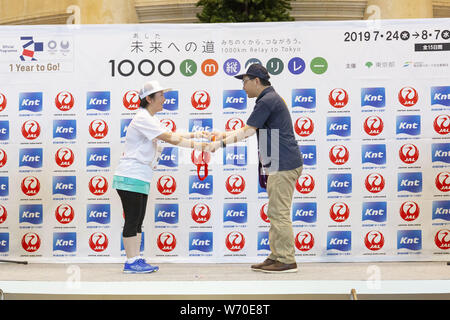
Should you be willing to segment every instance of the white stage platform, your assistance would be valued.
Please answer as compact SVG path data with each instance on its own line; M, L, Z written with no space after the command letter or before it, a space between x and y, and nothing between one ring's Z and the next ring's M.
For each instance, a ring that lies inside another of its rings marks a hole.
M278 274L268 274L251 271L248 264L160 264L160 269L157 273L142 275L122 274L122 264L36 264L20 265L8 263L0 263L0 288L3 292L5 300L26 299L105 299L202 300L242 300L262 299L266 300L315 299L442 299L450 300L450 266L445 262L402 262L384 263L309 263L301 264L298 273ZM353 288L355 294L351 294Z

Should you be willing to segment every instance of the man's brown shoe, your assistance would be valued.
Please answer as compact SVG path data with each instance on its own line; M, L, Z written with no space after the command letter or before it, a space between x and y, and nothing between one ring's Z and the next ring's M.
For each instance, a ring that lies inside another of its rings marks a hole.
M275 262L277 261L267 258L264 262L257 264L251 266L251 269L255 271L261 271L261 268L267 266L277 263Z
M295 263L289 264L285 264L278 261L273 264L267 265L263 267L261 267L260 271L268 273L293 273L297 272L297 264Z

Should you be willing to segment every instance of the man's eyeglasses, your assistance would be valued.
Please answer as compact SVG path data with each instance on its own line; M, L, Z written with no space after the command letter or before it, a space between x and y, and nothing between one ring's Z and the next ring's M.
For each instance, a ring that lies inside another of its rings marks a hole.
M247 81L255 79L253 76L252 78L250 78L242 79L242 83L245 84Z

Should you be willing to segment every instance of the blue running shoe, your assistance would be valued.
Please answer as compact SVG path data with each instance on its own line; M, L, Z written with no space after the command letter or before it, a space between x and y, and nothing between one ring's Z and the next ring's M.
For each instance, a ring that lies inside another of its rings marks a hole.
M159 267L157 266L153 266L146 262L147 261L143 258L142 258L138 260L140 261L140 263L144 266L148 266L153 270L150 272L155 272L159 270Z
M124 266L123 272L126 273L150 273L155 271L153 267L148 264L144 263L146 262L141 260L143 259L138 259L132 263L125 263Z

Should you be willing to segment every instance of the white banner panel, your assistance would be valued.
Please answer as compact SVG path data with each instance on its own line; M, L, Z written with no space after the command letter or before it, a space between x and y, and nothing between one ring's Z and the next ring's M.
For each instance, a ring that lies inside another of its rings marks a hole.
M295 185L292 213L298 262L373 261L440 261L449 259L450 247L450 75L450 19L340 22L162 25L7 26L0 29L0 259L24 259L34 262L122 262L125 255L121 238L123 214L119 197L111 187L114 170L122 151L127 126L136 111L139 102L136 92L144 81L154 79L176 90L166 94L165 110L157 115L166 126L176 131L231 130L242 127L253 109L255 99L248 99L235 75L244 72L250 63L259 62L268 68L274 88L284 99L291 113L297 140L304 157L304 172ZM166 144L152 182L144 228L142 252L154 262L250 262L262 260L268 253L267 193L258 186L256 137L211 154L208 179L199 181L191 151Z

